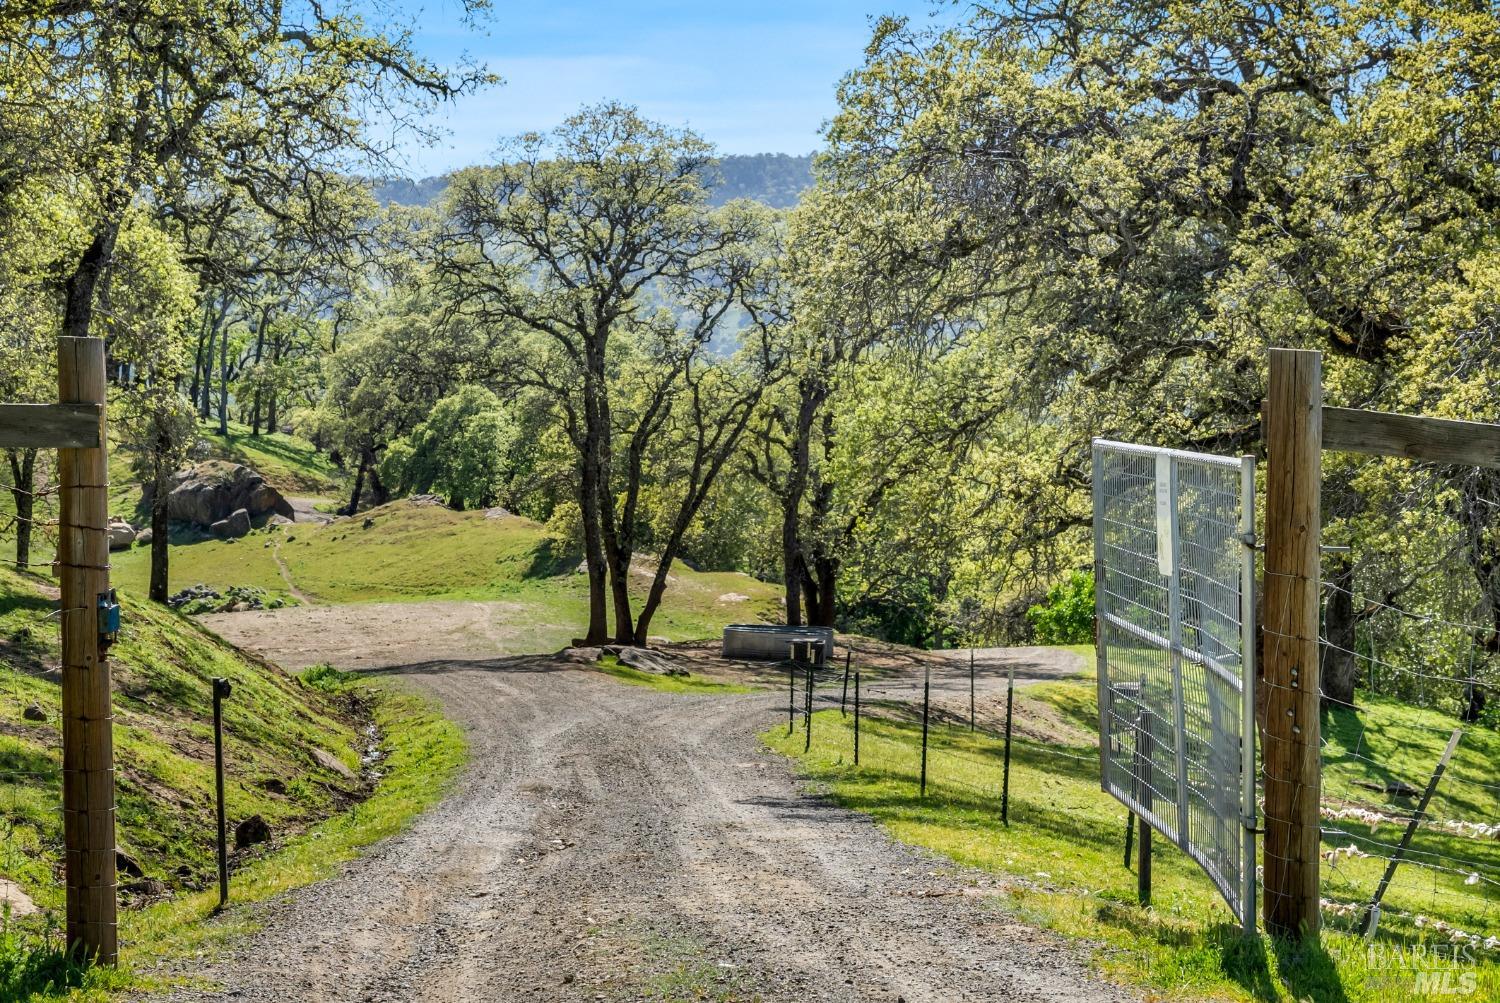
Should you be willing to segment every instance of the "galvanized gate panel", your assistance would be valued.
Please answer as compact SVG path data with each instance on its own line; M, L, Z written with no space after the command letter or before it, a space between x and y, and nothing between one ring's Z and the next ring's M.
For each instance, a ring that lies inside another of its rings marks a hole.
M1230 458L1098 440L1093 445L1095 554L1102 787L1200 863L1247 929L1253 929L1255 908L1254 817L1254 458Z

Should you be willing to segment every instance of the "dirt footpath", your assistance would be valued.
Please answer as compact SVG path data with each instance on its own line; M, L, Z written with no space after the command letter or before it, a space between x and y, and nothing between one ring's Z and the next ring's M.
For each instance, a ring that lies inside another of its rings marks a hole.
M760 749L754 735L781 718L780 693L721 696L671 696L535 657L485 661L428 661L387 671L436 696L469 731L473 760L456 793L428 814L334 878L260 908L265 927L208 968L186 973L222 989L179 991L170 999L389 1001L700 999L800 1003L811 1001L1120 1001L1136 997L1104 984L1052 938L1015 923L993 904L989 880L892 842L870 821L801 791L786 761Z

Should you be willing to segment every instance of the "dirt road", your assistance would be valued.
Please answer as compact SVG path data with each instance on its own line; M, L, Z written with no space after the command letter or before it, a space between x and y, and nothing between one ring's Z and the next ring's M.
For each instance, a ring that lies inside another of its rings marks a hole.
M380 1001L704 999L788 1003L811 1001L1119 1001L1135 997L1103 984L1052 938L1014 922L984 893L989 881L892 842L870 821L801 791L785 761L760 749L754 735L780 717L779 692L718 696L671 696L537 657L484 661L431 661L388 670L440 699L470 733L473 761L457 792L405 833L380 845L336 877L262 908L265 926L218 963L190 973L222 989L179 991L172 999Z

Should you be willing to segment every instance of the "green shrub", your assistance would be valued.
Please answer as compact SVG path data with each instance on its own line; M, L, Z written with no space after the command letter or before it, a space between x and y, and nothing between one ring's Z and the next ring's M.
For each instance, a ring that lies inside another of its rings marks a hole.
M326 663L310 666L299 674L298 679L304 687L333 694L345 692L357 677L355 673L343 672Z
M20 929L11 922L9 904L0 907L0 1003L30 999L34 994L60 992L84 986L89 969L73 952L66 949L61 932L55 929L31 933Z
M1041 644L1085 644L1094 641L1095 621L1094 579L1090 572L1074 570L1066 580L1052 587L1047 593L1043 602L1029 607L1026 616L1035 634L1036 641Z

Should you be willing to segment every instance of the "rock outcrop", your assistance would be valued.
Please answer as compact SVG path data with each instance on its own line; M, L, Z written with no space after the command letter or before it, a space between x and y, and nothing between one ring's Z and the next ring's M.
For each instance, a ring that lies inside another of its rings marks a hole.
M119 551L129 549L135 542L137 538L137 532L133 526L125 520L118 517L111 517L108 524L109 551Z
M296 518L291 504L256 471L243 465L221 460L213 460L199 463L172 476L168 497L168 515L170 519L207 528L227 519L243 509L251 519L269 512L290 520ZM152 487L147 484L148 502Z
M225 518L212 523L209 528L213 535L222 539L237 539L246 535L250 532L252 527L251 516L248 510L243 507L234 511Z

